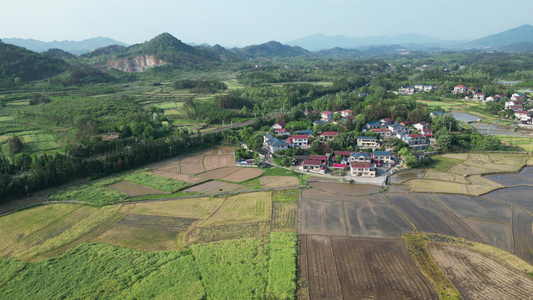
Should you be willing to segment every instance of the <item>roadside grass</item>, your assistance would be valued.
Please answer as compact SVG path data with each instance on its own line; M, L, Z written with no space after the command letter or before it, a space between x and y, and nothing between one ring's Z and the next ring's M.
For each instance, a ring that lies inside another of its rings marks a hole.
M434 286L441 299L445 300L450 299L463 299L457 289L435 262L428 251L427 240L421 233L412 233L403 235L404 241L412 258L420 269L426 276Z

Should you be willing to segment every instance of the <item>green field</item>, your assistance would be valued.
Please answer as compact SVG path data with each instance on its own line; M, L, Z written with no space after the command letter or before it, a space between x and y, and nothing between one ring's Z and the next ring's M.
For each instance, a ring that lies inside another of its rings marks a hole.
M139 172L136 172L124 177L124 181L130 182L138 185L145 186L158 190L172 193L190 186L190 184L186 182L177 180L162 176L151 173L147 171L143 171Z
M0 275L0 299L54 299L58 298L131 299L265 299L267 295L272 299L294 299L295 290L294 279L296 275L296 239L294 234L278 234L272 233L270 240L250 239L240 239L193 246L190 251L143 252L99 243L85 243L57 257L34 263L4 259L0 259L0 266L3 271Z

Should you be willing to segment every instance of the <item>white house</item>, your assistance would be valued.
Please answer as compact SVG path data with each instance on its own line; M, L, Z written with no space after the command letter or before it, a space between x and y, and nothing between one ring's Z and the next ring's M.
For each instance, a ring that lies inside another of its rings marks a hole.
M376 137L370 137L362 136L358 136L356 140L357 144L357 147L362 148L375 148L379 147L379 145Z
M329 111L325 111L321 113L321 120L326 122L330 122L333 121L333 113Z
M421 132L425 130L430 129L431 125L430 123L423 121L420 122L413 125L419 132Z
M388 128L380 128L378 129L372 129L371 131L375 134L377 134L380 138L384 139L385 138L390 138L394 136Z
M453 90L452 93L457 94L466 93L468 91L468 87L467 87L463 85L456 85Z
M516 118L523 122L531 123L532 117L532 113L529 111L514 111L516 112L514 114Z
M309 144L309 136L307 135L295 135L291 137L290 136L289 141L293 144L291 145L300 147L303 146L308 146Z
M319 135L321 136L319 137L324 138L329 141L329 140L333 140L333 138L337 136L340 133L336 132L323 132L323 133Z
M351 176L358 177L375 177L376 173L374 168L373 167L370 162L352 162L350 163L351 171Z
M485 95L486 97L485 93L479 92L474 92L473 96L473 100L482 101L486 100L485 99Z
M392 157L392 153L389 151L374 151L373 155L374 161L384 163L391 163L393 162Z
M406 135L402 136L402 140L407 143L408 143L409 147L416 149L422 149L429 148L430 142L430 141L423 136L419 134L408 134L410 135Z

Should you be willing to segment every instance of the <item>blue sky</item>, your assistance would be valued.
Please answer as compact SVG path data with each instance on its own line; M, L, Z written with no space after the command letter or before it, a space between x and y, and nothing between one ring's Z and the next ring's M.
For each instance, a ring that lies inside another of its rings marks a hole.
M447 40L475 39L530 23L533 0L509 0L505 1L487 0L365 0L274 0L252 1L196 0L192 1L172 0L154 0L150 1L128 0L31 0L22 1L3 0L0 16L0 38L32 38L44 41L61 40L79 40L100 36L108 37L130 44L144 42L163 32L168 32L185 42L220 44L224 46L242 46L263 43L272 40L285 42L317 33L358 37L415 33Z

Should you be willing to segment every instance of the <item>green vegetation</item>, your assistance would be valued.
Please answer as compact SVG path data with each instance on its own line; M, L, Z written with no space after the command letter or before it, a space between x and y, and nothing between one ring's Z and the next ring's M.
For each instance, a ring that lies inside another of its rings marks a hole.
M295 299L296 287L297 235L292 233L286 233L272 232L270 235L270 240L269 249L270 253L267 291L267 297L271 299Z
M138 185L145 186L158 190L172 193L190 186L190 184L186 182L177 180L162 176L151 173L147 171L133 173L124 177L124 180Z
M431 162L426 166L429 168L434 169L438 171L445 172L452 167L464 161L461 160L452 158L451 158L440 156L439 155L431 157Z
M112 177L110 178L100 179L93 182L86 183L69 187L69 188L61 190L52 194L49 198L50 201L82 201L97 205L113 204L114 203L124 201L129 195L106 187L122 180L118 177Z
M428 251L427 240L422 234L415 233L413 234L405 234L403 237L409 251L414 261L434 286L438 293L441 299L463 299L457 289L453 284L446 276L433 259Z

